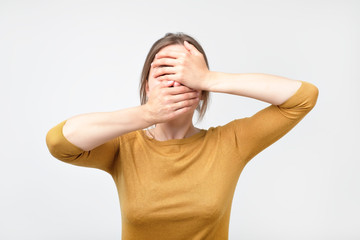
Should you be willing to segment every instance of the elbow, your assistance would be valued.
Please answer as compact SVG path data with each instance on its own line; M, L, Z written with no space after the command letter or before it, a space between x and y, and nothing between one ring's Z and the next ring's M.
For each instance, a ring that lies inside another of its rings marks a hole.
M61 143L60 137L55 134L55 129L50 129L46 135L46 144L49 151L51 155L57 158L61 157L61 155L59 151L58 151L60 147Z
M46 144L51 155L60 160L68 162L73 160L77 158L83 151L75 146L74 146L69 142L66 140L62 133L62 128L64 124L64 122L61 123L49 130L46 136Z
M279 107L279 108L285 116L289 118L294 120L303 118L306 114L310 112L315 106L318 98L319 90L316 86L308 82L302 81L302 85L292 98L291 98L286 102L280 106Z
M313 108L314 108L317 102L318 97L319 93L319 89L313 84L310 83L308 89L308 102L307 100L306 106L310 112Z

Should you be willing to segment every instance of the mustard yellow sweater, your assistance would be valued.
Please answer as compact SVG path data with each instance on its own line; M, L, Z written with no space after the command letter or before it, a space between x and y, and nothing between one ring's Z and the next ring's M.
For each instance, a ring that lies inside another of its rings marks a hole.
M106 171L112 176L116 185L120 202L122 221L122 240L228 240L228 234L230 215L233 196L242 169L253 157L287 133L313 108L317 100L318 90L313 84L303 81L301 86L293 96L281 105L271 105L258 112L251 117L234 120L225 125L202 130L189 138L164 141L158 141L147 137L143 130L134 131L116 138L90 151L83 151L68 141L62 134L62 128L65 122L60 123L48 132L46 140L50 153L59 160L75 165L96 168Z

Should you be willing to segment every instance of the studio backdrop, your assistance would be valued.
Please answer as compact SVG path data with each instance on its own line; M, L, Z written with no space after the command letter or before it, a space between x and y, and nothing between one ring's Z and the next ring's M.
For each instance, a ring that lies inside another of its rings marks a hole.
M305 1L267 0L217 1L152 1L70 0L60 1L30 0L0 0L0 113L1 164L0 173L0 239L9 240L35 239L39 240L86 239L121 240L121 213L116 187L110 175L100 170L70 165L53 158L46 147L45 138L47 131L60 122L80 113L113 111L140 105L138 86L142 67L151 45L168 32L183 32L192 36L203 46L209 60L210 70L233 73L267 73L310 82L319 88L319 96L315 108L288 134L252 159L245 167L239 178L233 200L229 232L229 239L255 240L317 240L360 239L360 160L359 156L360 50L360 2L355 0ZM212 93L209 109L203 121L197 123L196 127L205 129L225 124L235 119L251 116L269 104L252 99L232 95Z

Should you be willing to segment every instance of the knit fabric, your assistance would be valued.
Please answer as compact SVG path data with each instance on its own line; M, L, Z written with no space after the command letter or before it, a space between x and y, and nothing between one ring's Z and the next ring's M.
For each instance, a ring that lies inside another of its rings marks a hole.
M294 95L281 105L270 105L250 117L233 120L226 125L210 128L184 139L176 139L165 141L158 141L147 136L144 130L139 130L122 135L90 151L84 151L71 143L63 136L62 129L66 121L60 123L48 132L46 140L50 153L56 158L70 164L101 169L111 175L116 185L120 202L122 222L122 240L228 240L228 234L230 215L233 196L240 174L247 163L255 156L287 133L315 106L318 95L318 90L313 84L303 81L301 86Z

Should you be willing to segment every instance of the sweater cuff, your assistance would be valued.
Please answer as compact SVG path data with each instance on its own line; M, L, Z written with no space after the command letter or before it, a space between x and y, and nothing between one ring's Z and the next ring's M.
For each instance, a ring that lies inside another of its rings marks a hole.
M278 106L281 108L292 108L298 106L302 108L306 108L310 110L315 106L317 100L318 94L318 88L314 85L310 83L305 81L301 81L301 85L297 91L287 100L283 103Z

